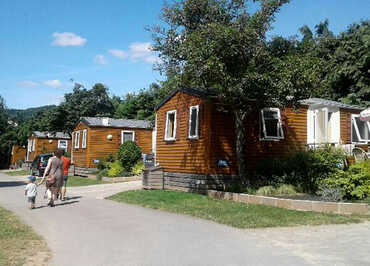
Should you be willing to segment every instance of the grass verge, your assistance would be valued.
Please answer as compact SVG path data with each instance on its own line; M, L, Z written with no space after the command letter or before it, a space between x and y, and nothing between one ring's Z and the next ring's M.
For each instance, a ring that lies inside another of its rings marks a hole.
M39 236L28 226L21 223L17 217L12 213L0 207L0 265L22 265L27 262L29 262L33 265L46 265L48 260L50 259L50 252L47 247L46 242Z
M108 184L112 182L101 181L97 181L99 180L89 178L74 176L69 176L68 179L67 184L67 188L68 186L70 187L85 186L103 184Z
M205 219L239 228L256 228L286 226L309 225L360 223L364 217L356 216L350 216L290 210L262 205L245 204L223 200L217 200L203 195L173 191L153 190L138 190L134 191L122 192L107 198L116 201L139 205L150 208L163 210L175 213L188 215Z
M17 171L8 171L2 172L5 174L11 176L21 176L30 175L30 171L26 170L19 170Z

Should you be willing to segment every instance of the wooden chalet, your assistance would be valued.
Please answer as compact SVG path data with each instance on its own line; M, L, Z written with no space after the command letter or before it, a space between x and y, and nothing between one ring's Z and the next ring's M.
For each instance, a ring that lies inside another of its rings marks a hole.
M28 139L28 143L26 157L26 162L32 162L38 155L47 153L51 153L58 149L63 149L70 154L71 148L71 138L68 133L58 132L54 133L46 132L35 131Z
M85 175L97 170L97 165L100 161L105 159L108 155L117 153L122 143L130 140L135 141L142 150L142 154L150 154L152 151L152 132L153 130L150 121L140 120L135 120L115 119L103 117L82 117L75 127L73 134L73 138L72 161L75 166L75 170L76 174Z
M18 145L15 145L12 147L11 156L10 166L15 168L16 166L20 167L19 161L20 162L25 162L26 160L26 155L27 151L26 148Z
M187 190L206 188L215 184L221 184L237 177L237 163L235 149L234 119L231 113L220 107L214 95L197 89L178 89L168 96L156 109L156 141L155 160L158 167L144 173L144 187L150 187L154 186ZM288 108L282 109L272 107L254 111L249 115L246 125L246 152L245 156L249 171L254 171L262 160L266 158L281 157L295 151L316 147L323 144L340 145L352 145L359 142L364 143L370 141L368 126L358 119L358 115L363 108L332 101L316 98L312 98L302 101L299 109ZM151 174L158 179L151 184Z

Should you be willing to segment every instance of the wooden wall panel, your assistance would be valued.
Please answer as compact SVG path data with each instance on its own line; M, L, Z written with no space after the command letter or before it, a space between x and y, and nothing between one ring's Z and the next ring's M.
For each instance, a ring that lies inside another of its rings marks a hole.
M358 110L340 109L340 126L341 136L341 140L343 144L349 144L352 142L351 131L351 114L358 114L361 112Z
M74 148L73 152L74 162L77 167L91 168L95 168L98 166L94 162L94 160L102 160L106 158L109 154L116 154L118 151L121 144L121 130L135 131L135 140L138 145L142 150L143 153L151 153L152 145L152 129L143 129L121 128L97 127L88 127L81 122L76 128L74 132L81 130L80 137L79 149ZM87 128L87 142L86 149L82 149L82 130ZM112 134L112 139L108 141L107 136Z
M11 164L11 165L15 165L20 160L24 162L26 158L26 152L27 152L26 148L21 147L23 146L14 145L12 149Z
M207 102L199 98L186 94L182 92L178 92L157 111L157 134L156 141L157 145L156 150L156 162L166 171L171 172L194 173L208 173L209 169L209 142L210 138L209 131L209 108ZM199 138L195 140L188 139L189 115L189 107L199 105ZM177 110L177 118L176 141L164 141L165 133L166 113L171 110Z
M33 161L38 155L46 153L51 153L58 149L58 140L60 139L54 138L37 138L33 136L29 137L30 141L31 140L35 139L36 143L35 144L35 151L30 152L29 154L28 161ZM71 140L66 140L68 141L68 145L67 149L69 154L71 151Z

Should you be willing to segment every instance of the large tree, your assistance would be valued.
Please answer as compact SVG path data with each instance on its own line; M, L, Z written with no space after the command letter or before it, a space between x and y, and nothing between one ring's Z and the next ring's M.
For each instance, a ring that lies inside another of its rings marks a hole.
M245 150L245 125L247 116L252 109L267 106L283 106L297 103L299 99L306 97L314 79L308 80L314 76L306 67L313 64L310 58L298 58L293 56L280 58L271 54L267 44L266 35L277 13L282 5L289 0L261 0L257 1L235 0L181 0L171 4L167 4L163 7L161 17L166 26L156 26L152 27L154 43L153 49L158 52L163 63L157 67L178 82L175 86L195 86L214 90L220 101L231 108L234 115L236 140L236 150L240 178L247 182L246 162L244 158ZM259 6L258 10L253 13L248 12L248 8L256 2ZM284 68L280 68L287 65L292 69Z

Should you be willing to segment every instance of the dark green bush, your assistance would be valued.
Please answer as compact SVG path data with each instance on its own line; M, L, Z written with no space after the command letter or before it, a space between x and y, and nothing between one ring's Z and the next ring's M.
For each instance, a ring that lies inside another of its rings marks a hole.
M349 199L363 199L370 196L370 161L366 161L352 165L347 171L338 171L326 179L322 181L322 186L330 188L340 188L343 192L344 198Z
M131 141L128 141L121 145L121 146L118 152L117 157L117 158L121 163L123 167L127 172L131 172L132 167L141 159L141 155L142 153L141 149L135 142Z
M278 186L281 184L289 184L294 186L304 192L315 193L317 190L321 181L339 170L343 168L343 163L347 157L345 155L341 150L329 147L308 151L300 151L290 155L289 157L274 159L265 159L261 164L257 171L258 186Z
M116 155L110 154L105 158L105 162L113 163L116 159L115 156Z

